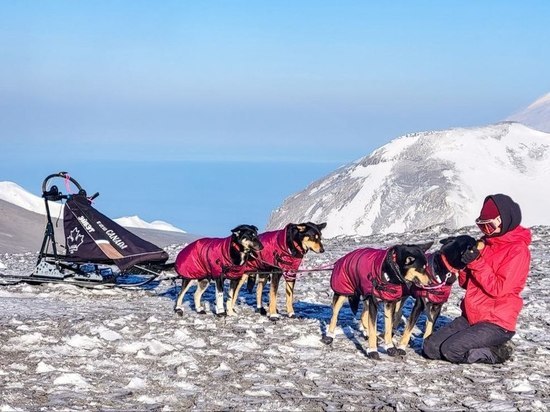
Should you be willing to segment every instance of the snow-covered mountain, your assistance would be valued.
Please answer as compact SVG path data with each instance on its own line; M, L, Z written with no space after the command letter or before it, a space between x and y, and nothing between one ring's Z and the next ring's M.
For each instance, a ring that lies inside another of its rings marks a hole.
M44 199L29 192L20 186L13 182L8 181L0 182L0 199L29 211L43 215L46 214ZM158 220L147 222L135 215L133 216L112 219L119 224L126 227L185 233L186 232L166 222ZM62 210L63 205L55 202L49 202L50 213L54 217L63 217Z
M550 180L550 134L535 130L518 123L504 122L498 124L474 128L462 128L409 134L394 140L355 162L339 169L326 177L311 184L304 190L286 199L282 205L272 213L268 228L281 227L289 222L310 221L329 223L323 233L327 237L413 231L437 225L449 228L457 228L473 224L486 194L507 193L521 205L524 225L550 225L550 197L544 194Z
M537 100L524 109L507 118L506 120L518 122L522 123L532 128L550 133L550 92Z

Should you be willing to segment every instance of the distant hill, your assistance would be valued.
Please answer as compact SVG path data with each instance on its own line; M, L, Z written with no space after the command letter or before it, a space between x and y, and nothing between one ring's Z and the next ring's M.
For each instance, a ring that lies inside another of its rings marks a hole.
M0 182L0 253L12 253L39 252L42 243L46 222L44 200L28 192L13 182ZM173 244L185 244L197 238L198 236L187 233L165 222L157 221L150 223L144 221L136 216L128 218L120 218L120 223L130 231L158 246L163 247ZM63 220L57 218L63 216L60 203L49 202L52 217L56 230L56 238L59 243L64 244Z
M524 109L508 117L506 120L511 121L519 122L532 128L550 133L550 92L537 100Z
M45 227L45 216L35 213L14 205L1 199L0 201L0 253L21 253L33 251L38 251L40 248Z

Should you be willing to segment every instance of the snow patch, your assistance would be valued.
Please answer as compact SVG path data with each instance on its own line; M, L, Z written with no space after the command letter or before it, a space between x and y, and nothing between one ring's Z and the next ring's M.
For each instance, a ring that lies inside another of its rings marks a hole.
M320 341L320 340L318 335L314 335L312 334L308 335L302 336L301 337L291 342L298 346L309 347L321 347L325 345Z
M43 373L47 373L52 372L56 370L56 368L45 363L41 361L42 362L39 362L36 368L36 373L40 374Z
M520 380L514 380L506 381L505 385L508 391L513 392L522 393L527 392L531 392L535 390L528 381L527 379L524 379Z
M200 388L197 386L191 383L187 382L178 382L174 385L176 386L182 390L188 392L195 392L200 391Z
M94 334L98 334L101 339L109 341L114 341L122 339L122 335L121 335L117 332L107 328L103 326L100 326L96 328L92 328L90 331Z
M127 354L131 354L135 355L139 351L147 347L147 343L138 341L134 341L136 342L133 342L121 345L118 347L117 351Z
M43 337L42 333L38 332L27 334L21 336L10 338L8 341L9 344L17 346L26 347L34 345L42 341Z
M258 350L260 347L256 342L252 341L246 341L238 340L240 341L233 342L228 345L228 349L231 350L242 352L250 352Z
M136 377L134 378L132 378L126 387L126 388L131 389L142 389L146 387L147 385L146 380Z
M153 340L148 343L148 347L149 351L152 355L161 355L168 352L175 350L175 348L171 345L163 343L157 340Z
M98 338L75 334L69 338L64 339L68 345L75 348L79 348L89 350L94 349L101 346L101 342L97 339Z
M21 412L25 410L20 408L15 408L7 404L3 404L1 405L0 406L0 412Z
M67 373L60 376L54 380L53 385L70 385L80 387L86 387L90 385L85 380L80 374L74 373Z

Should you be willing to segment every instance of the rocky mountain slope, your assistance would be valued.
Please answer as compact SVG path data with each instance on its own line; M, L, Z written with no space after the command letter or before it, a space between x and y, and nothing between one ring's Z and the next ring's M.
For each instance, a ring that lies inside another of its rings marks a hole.
M451 129L410 134L396 139L376 150L371 154L341 168L308 186L305 190L287 198L281 206L273 212L268 227L273 228L281 227L288 222L311 221L328 223L324 233L327 237L342 235L363 235L420 230L435 225L456 228L473 224L485 196L492 193L506 193L513 197L522 207L525 225L550 224L550 197L540 195L550 180L550 134L535 130L518 123L504 122L483 127Z

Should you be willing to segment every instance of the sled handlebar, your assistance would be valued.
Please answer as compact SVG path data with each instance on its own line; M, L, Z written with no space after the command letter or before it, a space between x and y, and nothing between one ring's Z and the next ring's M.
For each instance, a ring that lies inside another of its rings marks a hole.
M58 172L60 173L51 174L45 178L42 184L42 197L48 200L56 201L64 199L67 199L69 195L65 195L61 193L56 185L52 185L48 190L48 185L49 181L55 178L61 178L66 180L67 189L69 190L68 181L70 181L78 190L78 194L86 196L86 192L77 181L73 178L66 172ZM94 199L100 194L97 192L91 197L90 201Z

